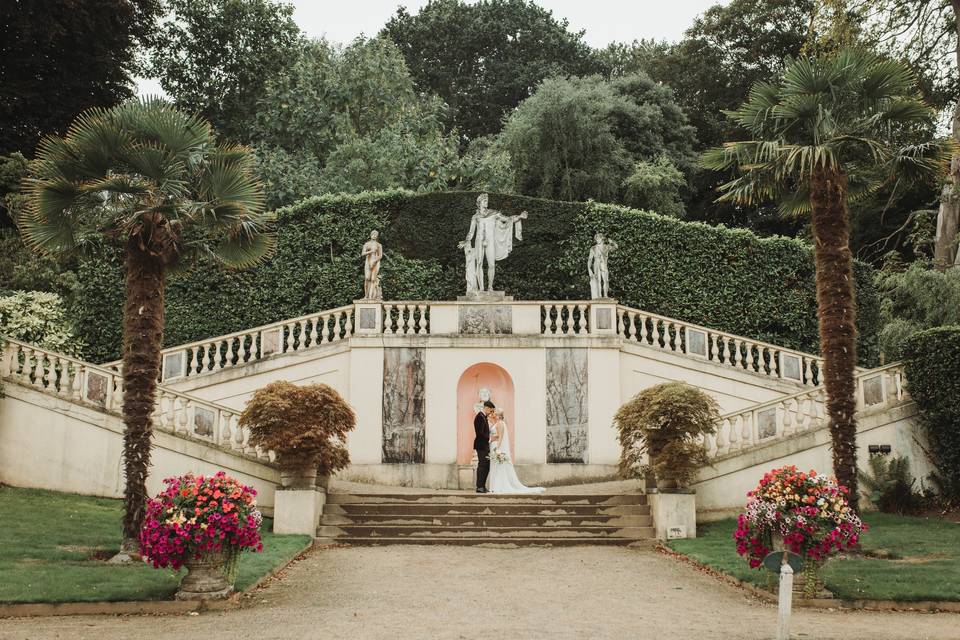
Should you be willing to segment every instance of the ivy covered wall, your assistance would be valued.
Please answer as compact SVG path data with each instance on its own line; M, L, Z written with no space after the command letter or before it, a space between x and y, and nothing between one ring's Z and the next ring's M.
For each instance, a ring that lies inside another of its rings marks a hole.
M564 202L491 194L490 207L512 214L527 211L522 241L514 244L514 253L498 265L496 286L518 299L582 299L590 297L585 264L594 232L601 231L619 243L619 249L610 257L611 294L626 305L793 348L816 352L818 341L812 249L800 240L757 237L748 231L691 223L612 205ZM166 345L176 345L346 304L362 295L362 264L358 255L372 228L380 229L385 255L382 270L383 291L386 299L450 299L464 292L463 254L455 245L466 236L478 193L449 192L420 195L394 191L311 198L277 211L278 252L269 262L255 269L232 272L204 263L168 279ZM73 311L91 360L104 361L118 357L121 333L122 269L120 261L100 259L86 261L79 270L80 288ZM861 363L873 364L877 359L878 300L870 266L856 264Z

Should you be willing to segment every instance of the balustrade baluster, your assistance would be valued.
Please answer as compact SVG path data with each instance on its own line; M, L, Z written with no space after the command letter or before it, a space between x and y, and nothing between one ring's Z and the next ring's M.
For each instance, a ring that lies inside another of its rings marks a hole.
M82 397L82 386L85 373L85 365L78 363L75 370L71 390L71 398L75 401L80 401Z
M739 414L734 417L731 423L731 427L729 433L729 451L734 452L741 450L740 439L740 435L743 423L743 414Z
M111 378L111 391L112 395L111 404L114 411L118 412L122 412L123 400L123 390L122 377L114 374Z
M66 398L70 397L72 393L72 372L73 364L69 359L65 358L61 360L61 370L59 390L59 395Z
M580 319L578 331L578 334L589 334L590 330L589 325L589 320L588 305L584 304L580 306Z
M731 426L730 419L724 418L721 423L720 427L717 432L717 438L716 442L717 448L717 455L722 455L727 452L728 442L725 434L729 433Z
M756 443L756 430L755 426L757 423L755 412L751 411L744 415L740 441L741 449L745 449Z
M789 399L786 403L782 403L784 412L783 423L783 434L785 437L794 435L797 430L798 399Z

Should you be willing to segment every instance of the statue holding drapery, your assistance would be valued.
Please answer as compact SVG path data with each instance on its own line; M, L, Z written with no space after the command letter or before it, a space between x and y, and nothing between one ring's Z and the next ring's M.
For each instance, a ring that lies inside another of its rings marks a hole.
M473 246L473 258L475 262L476 279L479 290L493 291L496 268L496 262L504 259L512 252L514 239L522 242L522 220L528 217L525 211L513 217L488 207L488 194L484 193L477 198L477 209L471 220L471 225L465 243ZM486 264L486 283L484 283L484 264Z

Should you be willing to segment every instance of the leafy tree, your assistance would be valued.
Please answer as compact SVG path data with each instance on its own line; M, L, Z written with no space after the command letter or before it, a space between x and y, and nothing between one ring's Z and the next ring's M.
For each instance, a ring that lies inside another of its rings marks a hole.
M598 76L583 78L552 78L547 80L511 114L496 142L500 150L509 154L516 191L523 194L565 200L586 200L591 198L611 202L621 202L628 191L636 198L645 166L637 167L639 161L658 162L662 172L666 163L673 169L692 169L694 137L682 111L673 101L669 89L640 74L608 81ZM670 202L671 211L676 212L679 203Z
M83 341L76 336L62 300L59 296L53 293L33 291L20 291L0 296L0 336L22 341L46 349L69 355L79 355L83 349Z
M19 214L18 225L26 242L40 253L69 256L96 250L106 243L121 245L126 263L126 274L123 331L123 396L125 491L124 548L134 546L144 514L154 406L164 326L164 291L167 271L181 260L201 255L231 266L255 265L273 248L273 237L267 233L262 190L251 174L251 157L244 147L217 145L210 125L200 117L185 114L158 100L130 101L108 110L96 109L81 113L64 138L50 137L42 139L27 187L27 207Z
M750 140L731 142L705 153L704 165L721 171L736 171L741 176L723 185L721 199L751 204L764 199L782 199L783 210L811 211L817 286L818 314L832 443L834 469L839 481L849 488L852 508L857 508L855 391L856 337L852 254L849 247L849 203L852 182L881 175L912 182L941 170L949 146L933 142L910 144L917 129L930 129L935 115L918 94L915 76L903 65L860 50L843 50L831 56L793 60L777 84L758 83L747 102L732 115L750 136Z
M3 27L3 35L0 39L0 75L4 88L0 95L0 155L19 150L30 157L41 136L48 133L62 133L77 114L87 108L113 105L131 95L131 74L137 70L136 48L149 43L160 8L160 0L11 0L0 4L0 23Z
M615 77L641 72L672 88L675 100L685 112L691 125L696 128L697 150L703 150L739 136L735 124L724 115L724 111L734 109L747 99L750 89L755 83L769 81L782 73L786 59L800 55L809 34L809 21L815 0L733 0L728 3L714 5L696 19L680 41L671 43L640 40L630 44L614 43L600 52L607 73ZM689 188L685 200L689 217L710 222L751 228L760 232L794 236L801 230L801 225L778 214L774 207L760 205L748 206L725 202L714 202L715 188L730 179L730 175L709 171L700 171L688 174Z
M926 95L933 103L943 107L952 106L951 123L953 139L960 143L960 77L960 0L854 0L854 4L866 15L871 27L868 32L876 45L895 55L902 56L928 80ZM953 155L948 176L941 190L934 253L935 265L941 269L960 264L960 248L958 244L958 231L960 227L960 152Z
M548 11L529 0L481 0L472 4L460 0L431 0L414 16L401 6L381 32L398 46L420 91L435 93L450 106L451 122L467 140L500 131L503 117L530 95L543 79L553 75L585 75L599 72L602 68L590 47L582 41L583 32L570 32L567 20L558 20Z
M923 330L946 325L960 325L960 269L953 269L942 272L932 269L929 261L914 262L904 271L881 271L877 277L877 285L881 295L881 319L883 326L880 335L881 347L887 361L894 361L903 358L903 345L907 338Z
M423 190L440 190L461 178L457 136L444 130L442 104L434 97L419 95L397 47L387 39L357 39L343 49L321 41L309 44L297 62L267 83L253 135L272 172L268 178L279 190L270 192L272 201L290 203L289 197L320 191L354 192L402 187ZM283 156L296 161L286 167L280 160Z
M642 477L652 470L658 488L674 488L688 485L695 477L700 468L709 463L704 437L715 433L720 417L717 402L701 390L682 382L669 382L646 388L620 407L615 416L619 442L621 446L620 472L623 477ZM649 464L643 464L644 454L649 455Z
M171 16L161 25L151 52L149 71L160 80L161 86L179 108L200 114L214 124L220 134L236 140L247 141L249 127L252 123L267 80L294 62L302 43L302 35L292 16L293 5L265 0L166 0Z

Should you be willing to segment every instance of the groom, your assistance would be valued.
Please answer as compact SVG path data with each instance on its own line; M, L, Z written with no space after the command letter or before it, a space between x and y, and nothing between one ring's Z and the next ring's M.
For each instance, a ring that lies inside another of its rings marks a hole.
M484 402L481 411L475 416L474 423L475 434L474 447L478 456L478 463L476 480L477 484L476 493L487 493L486 483L490 468L490 431L488 418L496 406L489 400Z

